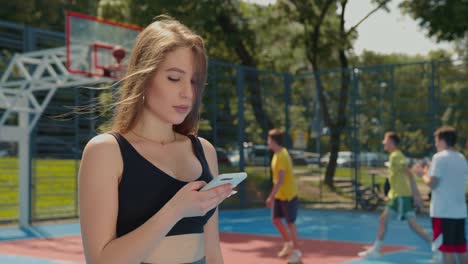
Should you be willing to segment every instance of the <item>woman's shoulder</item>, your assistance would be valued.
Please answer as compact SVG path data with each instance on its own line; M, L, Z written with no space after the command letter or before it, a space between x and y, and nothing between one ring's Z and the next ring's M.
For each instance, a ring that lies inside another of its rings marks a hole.
M110 180L113 182L120 182L123 170L123 161L119 147L119 145L115 137L110 134L99 134L90 139L84 149L80 167L80 178L87 179L92 179L93 182L104 180Z
M195 136L199 140L203 150L207 159L217 160L217 156L215 147L206 139L201 137Z
M115 152L119 147L118 143L115 137L112 135L108 133L105 133L97 135L90 139L86 145L84 152L91 153L99 153L101 154L111 152Z
M202 146L204 154L212 175L218 175L218 166L217 164L218 160L216 150L214 146L207 140L201 137L197 137L199 140Z
M200 137L197 136L197 137L199 140L202 146L205 151L214 151L215 153L215 148L207 139Z

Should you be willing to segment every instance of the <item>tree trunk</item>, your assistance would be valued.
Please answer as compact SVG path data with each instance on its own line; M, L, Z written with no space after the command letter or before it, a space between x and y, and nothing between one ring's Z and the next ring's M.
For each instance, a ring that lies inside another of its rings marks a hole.
M252 107L255 118L260 125L265 135L267 134L268 130L274 127L274 125L271 119L266 112L263 106L263 100L262 102L263 95L259 79L258 74L255 70L250 70L245 72L247 73L252 72L250 78L251 76L251 82L246 85L247 88L250 94L248 100ZM233 39L235 43L234 42L235 51L240 60L243 65L248 66L255 68L257 66L254 58L247 48L244 44L241 38L238 37ZM229 14L221 14L216 18L219 24L223 30L227 35L236 36L243 36L240 31L231 20Z
M331 126L330 128L329 126L330 136L330 142L331 144L329 161L327 165L325 176L324 183L331 188L334 188L334 177L336 169L337 163L337 159L340 146L341 142L341 130L339 127L335 126Z
M342 71L341 72L341 85L339 93L338 109L337 114L338 112L337 118L333 125L329 125L330 133L330 144L331 142L330 156L325 175L325 184L333 189L334 185L334 176L336 171L337 159L341 144L341 134L346 127L347 121L346 113L349 94L349 84L350 82L349 65L344 43L338 49L338 55ZM346 10L347 0L341 0L342 10L340 16L340 32L341 42L346 43L347 34L344 27L345 23L344 15Z
M265 111L263 105L263 95L258 76L255 72L255 75L251 83L247 84L250 93L250 97L248 99L252 107L255 118L262 129L263 135L267 135L268 131L275 126L272 121L268 115Z
M333 188L333 180L336 169L336 162L341 143L341 134L346 127L347 122L346 113L349 93L350 81L350 73L349 64L346 52L351 46L348 39L350 34L354 32L359 25L365 21L368 17L387 4L391 0L382 1L362 19L347 32L345 29L345 13L348 0L339 0L341 1L329 0L324 2L319 1L320 12L313 12L319 9L310 8L308 1L299 1L289 0L294 5L301 15L299 20L304 26L305 31L306 55L313 68L317 92L318 99L324 124L328 127L330 134L331 147L330 150L330 156L325 175L325 184ZM339 93L339 98L336 106L338 111L336 118L332 118L330 109L335 107L335 102L327 102L324 92L319 65L319 58L321 31L325 18L328 13L329 8L337 8L337 4L341 4L341 10L339 16L340 21L339 28L339 38L338 53L340 65L342 70L341 77L341 85ZM309 19L311 16L319 19Z

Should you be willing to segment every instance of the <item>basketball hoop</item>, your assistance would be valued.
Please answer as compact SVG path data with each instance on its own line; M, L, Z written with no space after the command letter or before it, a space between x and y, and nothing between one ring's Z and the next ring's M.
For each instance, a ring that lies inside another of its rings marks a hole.
M125 65L121 63L124 58L125 58L126 54L126 53L125 49L120 46L115 46L112 50L112 54L117 63L115 64L103 67L103 75L104 77L108 77L120 80L124 77L126 69L126 65Z
M108 20L74 12L67 12L66 17L67 70L71 73L100 77L110 77L118 80L124 77L126 72L129 56L125 56L132 50L134 42L141 28L136 26Z
M115 46L113 49L112 54L116 60L119 65L123 59L126 55L126 52L124 48L120 46Z

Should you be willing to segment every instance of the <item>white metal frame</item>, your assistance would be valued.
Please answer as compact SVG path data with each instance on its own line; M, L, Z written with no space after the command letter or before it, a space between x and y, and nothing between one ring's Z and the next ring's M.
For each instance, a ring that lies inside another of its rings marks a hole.
M19 222L20 226L25 227L29 227L30 223L31 193L30 195L31 178L30 135L40 117L51 100L57 89L62 88L93 85L104 82L109 82L114 81L110 78L96 77L91 77L68 72L66 68L66 47L56 48L19 54L15 54L0 80L0 109L4 109L3 114L0 115L0 141L17 142L18 146L19 178L19 205L20 209ZM8 119L13 114L17 114L18 120L17 124L13 125L7 125ZM35 95L39 90L46 94L45 98L40 102ZM82 53L87 51L80 49L76 49L76 52Z

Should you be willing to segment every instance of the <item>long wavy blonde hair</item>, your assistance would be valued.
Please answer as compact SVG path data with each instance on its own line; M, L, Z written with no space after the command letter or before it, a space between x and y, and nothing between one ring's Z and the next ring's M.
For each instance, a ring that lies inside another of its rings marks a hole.
M194 79L195 83L194 100L192 110L181 124L173 126L174 131L185 135L197 133L200 113L201 100L207 77L207 58L203 40L201 37L173 18L166 16L158 16L155 21L148 26L138 35L130 58L126 76L122 80L122 85L119 89L120 99L116 104L115 112L110 125L112 130L121 133L126 133L132 129L135 125L143 108L143 97L151 80L168 54L178 48L191 48L193 52L195 65L195 74Z

